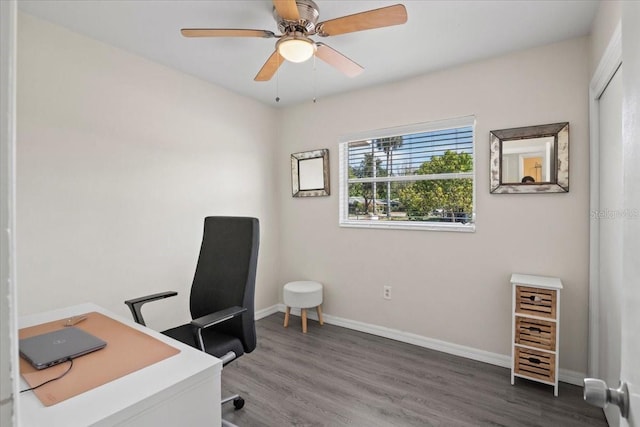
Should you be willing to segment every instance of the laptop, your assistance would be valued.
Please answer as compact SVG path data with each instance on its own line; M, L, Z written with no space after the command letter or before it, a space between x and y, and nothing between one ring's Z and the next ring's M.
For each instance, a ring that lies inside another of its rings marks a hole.
M106 346L106 342L80 329L73 327L65 327L65 328L32 337L19 340L19 347L20 355L29 362L35 368L39 370L76 358L103 348Z

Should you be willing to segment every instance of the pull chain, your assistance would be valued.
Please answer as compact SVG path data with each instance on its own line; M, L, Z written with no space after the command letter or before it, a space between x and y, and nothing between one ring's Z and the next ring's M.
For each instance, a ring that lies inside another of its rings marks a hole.
M314 53L313 60L313 84L312 82L313 90L313 102L315 105L317 98L317 81L316 62L316 56Z
M279 75L280 63L280 59L279 54L276 58L277 60L277 65L278 67L276 71L276 96L275 100L277 104L280 100L279 93Z

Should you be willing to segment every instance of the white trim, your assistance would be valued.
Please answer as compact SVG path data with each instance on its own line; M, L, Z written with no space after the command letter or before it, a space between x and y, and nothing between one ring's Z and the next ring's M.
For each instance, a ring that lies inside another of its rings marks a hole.
M621 26L620 21L617 26L593 76L589 87L590 131L590 212L598 212L600 203L599 196L599 154L600 150L599 131L599 99L613 76L622 63ZM590 214L590 242L589 249L590 253L589 282L589 318L588 349L588 374L592 377L600 377L599 368L599 274L599 221Z
M578 386L580 387L584 387L584 381L586 374L582 372L574 371L560 368L558 372L558 381Z
M382 337L454 355L505 368L511 368L511 359L508 355L504 355L448 342L398 330L330 315L323 313L323 319L325 323ZM563 369L559 369L558 375L561 382L582 386L585 373ZM283 303L264 310L272 310L277 306L277 311L284 312L286 307ZM312 310L307 310L308 319L318 320L316 313ZM300 309L291 308L291 315L300 316Z
M255 311L254 316L255 316L255 320L259 320L263 318L267 317L280 311L284 311L284 308L280 309L281 304L277 304L270 307L263 309Z
M348 218L348 211L349 207L348 200L349 196L347 191L346 196L342 187L348 178L348 174L344 175L347 169L348 145L346 144L339 143L338 147L339 165L339 178L338 182L339 187L338 194L338 221L340 225L344 218Z
M374 229L393 229L431 231L475 232L477 175L476 168L476 119L474 115L382 129L357 132L339 137L339 191L338 206L339 214L338 223L340 227ZM459 128L469 126L473 127L472 148L473 172L450 173L422 175L411 175L391 177L348 178L347 166L349 153L349 143L387 137L400 136L433 131ZM453 223L449 224L437 222L400 220L394 221L378 221L377 218L371 220L365 219L354 220L349 218L349 195L345 188L349 183L394 182L407 182L421 180L463 179L472 178L472 210L470 223Z
M415 224L410 221L386 221L364 220L344 220L339 223L340 227L379 229L398 229L424 231L443 231L466 232L475 232L475 223L454 223L416 222Z
M619 22L616 27L612 35L608 45L601 58L598 66L592 77L590 84L590 87L593 91L591 99L599 99L618 68L622 62L621 22Z
M429 174L425 175L406 175L386 177L366 178L350 178L346 181L349 183L366 183L381 182L383 183L388 181L393 182L404 182L430 180L439 180L462 179L474 178L474 172L458 172L454 173Z
M0 91L3 95L0 104L0 162L1 184L0 193L2 201L0 205L2 222L0 229L2 234L0 240L2 257L1 261L0 296L2 300L1 320L4 330L2 334L2 357L4 361L0 375L2 381L9 384L10 395L6 395L7 388L3 388L3 392L0 398L0 424L19 425L20 421L18 414L19 387L17 315L16 252L16 216L15 207L16 179L15 175L16 167L15 153L16 149L16 98L17 14L17 1L0 1Z
M443 130L453 128L469 126L475 126L475 116L471 115L462 117L454 118L422 123L413 124L381 129L364 131L343 135L339 137L339 143L362 141L373 139L405 135L416 133L420 133L438 130Z

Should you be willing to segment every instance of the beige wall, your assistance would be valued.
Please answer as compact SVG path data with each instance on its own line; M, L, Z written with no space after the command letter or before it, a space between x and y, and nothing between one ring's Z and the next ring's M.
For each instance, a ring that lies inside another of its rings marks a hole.
M208 215L250 215L260 218L262 234L256 297L258 309L277 303L278 239L278 200L274 196L273 152L276 112L270 108L191 77L76 34L27 15L19 15L18 58L17 207L19 298L19 315L90 301L128 316L124 299L164 290L178 290L180 298L145 306L153 327L161 328L185 319L188 312L187 300L202 235L203 218Z
M325 99L290 108L283 112L278 163L279 187L290 188L289 153L318 148L330 148L332 196L323 198L293 199L288 191L282 192L282 260L281 280L314 279L325 283L325 312L331 315L398 330L503 355L510 355L511 310L509 278L512 272L559 276L563 282L560 368L581 372L586 371L588 279L588 152L588 38L580 38L426 75L401 82ZM476 115L477 232L471 233L338 228L338 137L343 134L468 115ZM570 121L570 192L566 194L531 195L493 195L489 193L489 130ZM393 286L393 299L389 302L381 297L384 284Z
M563 281L561 368L583 373L586 368L588 254L588 163L587 100L589 49L586 37L434 73L398 83L324 99L275 112L268 107L25 15L20 17L18 74L18 258L20 315L91 300L125 315L124 298L167 289L181 290L181 300L161 303L147 309L156 329L183 319L171 310L185 307L201 235L202 217L212 214L244 214L258 216L263 224L256 309L277 304L282 283L294 279L317 279L326 284L326 313L504 355L510 354L510 273L518 272L559 276ZM338 136L355 132L469 115L477 117L477 233L460 233L338 228ZM548 123L571 122L571 191L567 194L533 195L489 195L489 130ZM332 196L296 200L290 196L289 154L315 148L330 148ZM393 300L382 299L382 286L393 285Z

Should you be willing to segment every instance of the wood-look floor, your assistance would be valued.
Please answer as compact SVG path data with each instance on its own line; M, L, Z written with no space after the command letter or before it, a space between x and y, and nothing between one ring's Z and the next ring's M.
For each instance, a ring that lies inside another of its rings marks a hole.
M283 315L279 313L257 321L258 347L254 352L238 359L223 369L222 386L223 396L237 392L246 399L245 408L235 411L230 403L223 408L223 418L240 426L463 426L503 426L578 427L607 425L601 410L583 402L581 387L560 383L559 397L554 398L551 386L520 379L512 387L509 369L499 367L327 324L320 326L316 321L309 321L308 334L302 335L298 317L293 317L288 328L283 328Z

